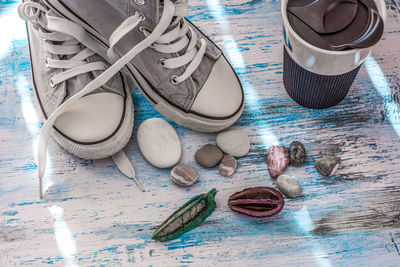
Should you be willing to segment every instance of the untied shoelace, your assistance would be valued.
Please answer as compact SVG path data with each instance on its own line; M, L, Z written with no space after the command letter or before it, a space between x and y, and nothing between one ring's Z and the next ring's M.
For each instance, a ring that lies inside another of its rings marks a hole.
M114 46L129 32L138 26L145 18L142 13L136 12L135 15L128 18L116 29L110 37L110 47L107 54L110 59L116 62L90 82L80 91L67 100L58 107L53 112L44 123L40 133L38 147L38 174L40 182L40 196L42 196L42 179L45 173L46 161L46 155L49 137L53 129L54 124L59 115L79 99L102 86L124 67L130 61L143 50L150 46L157 51L165 53L172 53L180 51L186 47L184 54L174 58L160 59L160 65L166 68L177 68L188 64L183 74L171 76L171 82L177 84L182 82L191 76L200 64L206 49L206 43L204 39L200 40L200 48L196 49L197 37L192 28L188 26L186 21L183 17L187 14L187 4L180 4L177 0L176 5L169 0L164 0L164 8L160 19L156 27L151 32L145 29L141 30L147 37L136 45L124 55L118 59L114 50ZM85 45L91 50L96 51L96 46L82 27L73 23L68 27L62 24L70 22L69 21L52 15L49 10L33 0L28 0L21 4L19 8L20 17L28 21L40 20L42 12L47 17L47 31L52 32L55 36L59 33L69 35ZM133 168L123 151L122 151L113 156L113 160L122 172L129 177L134 178L139 187L144 191L143 187L135 178L135 173ZM62 67L79 68L60 75L49 83L59 83L68 79L71 75L79 73L81 71L86 71L90 68L81 63L83 65L62 65ZM78 59L82 60L88 57L91 52L83 50L76 55ZM48 61L49 66L57 67L61 67L60 62ZM71 42L70 45L76 45L73 40L64 40ZM93 65L92 68L100 68L100 65ZM101 50L98 54L102 55ZM43 36L45 39L49 36Z
M87 63L86 59L96 53L105 56L82 27L68 20L56 16L44 6L32 0L28 0L19 5L18 11L21 18L33 24L33 29L39 38L44 39L44 49L53 54L63 56L69 56L69 59L46 59L46 67L60 69L64 70L50 78L49 82L51 87L55 87L59 84L71 78L87 72L96 71L102 71L106 69L105 65L102 61ZM100 80L96 79L92 81L92 86L87 85L81 92L75 95L58 107L53 114L51 114L41 130L39 139L38 158L39 190L40 196L42 199L42 179L45 172L47 143L56 119L67 107L75 102L81 97L103 85L110 79L104 78ZM142 184L135 178L135 171L131 163L124 152L122 150L111 157L122 173L135 180L141 190L144 191ZM112 77L120 70L115 68L114 72L109 74ZM124 27L119 27L116 31L118 36L118 32ZM84 44L87 48L83 48L80 44ZM126 20L131 23L132 18ZM133 17L137 20L138 15ZM128 27L133 26L128 23Z

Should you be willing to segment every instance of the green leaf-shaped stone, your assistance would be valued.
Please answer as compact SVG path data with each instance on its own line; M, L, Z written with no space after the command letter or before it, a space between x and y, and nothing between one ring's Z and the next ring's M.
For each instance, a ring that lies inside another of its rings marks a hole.
M189 231L203 223L206 219L214 210L216 205L215 201L216 189L212 189L211 191L206 194L201 194L193 198L176 211L163 222L157 229L153 235L152 238L159 241L165 241L174 239L178 237L184 233Z

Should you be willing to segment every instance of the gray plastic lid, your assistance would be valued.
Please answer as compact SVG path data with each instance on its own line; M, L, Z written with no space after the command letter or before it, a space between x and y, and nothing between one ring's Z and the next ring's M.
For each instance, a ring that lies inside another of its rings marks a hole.
M306 41L320 48L331 50L346 50L356 48L367 48L377 43L380 39L383 33L384 23L377 10L373 0L289 0L287 6L289 22L295 31Z

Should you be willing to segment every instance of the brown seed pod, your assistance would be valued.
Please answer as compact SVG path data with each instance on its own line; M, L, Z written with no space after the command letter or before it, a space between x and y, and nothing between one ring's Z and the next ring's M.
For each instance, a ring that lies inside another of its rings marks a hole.
M284 199L281 193L273 188L267 187L255 187L245 189L230 196L228 202L228 206L234 211L253 217L261 218L268 217L278 214L282 210L284 206Z

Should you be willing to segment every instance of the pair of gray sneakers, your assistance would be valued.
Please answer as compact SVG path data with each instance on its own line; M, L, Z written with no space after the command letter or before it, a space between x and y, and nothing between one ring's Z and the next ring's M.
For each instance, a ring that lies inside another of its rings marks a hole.
M36 98L44 121L39 140L38 155L38 169L40 181L40 195L42 196L42 178L45 172L48 139L51 135L64 149L77 156L86 159L97 159L111 156L118 167L127 176L135 179L134 169L122 150L132 136L134 113L131 94L135 84L149 101L162 115L181 125L201 132L215 132L223 130L239 119L244 107L244 96L242 87L235 72L218 47L189 21L185 19L188 11L188 0L24 0L19 7L19 14L27 23L33 80Z

